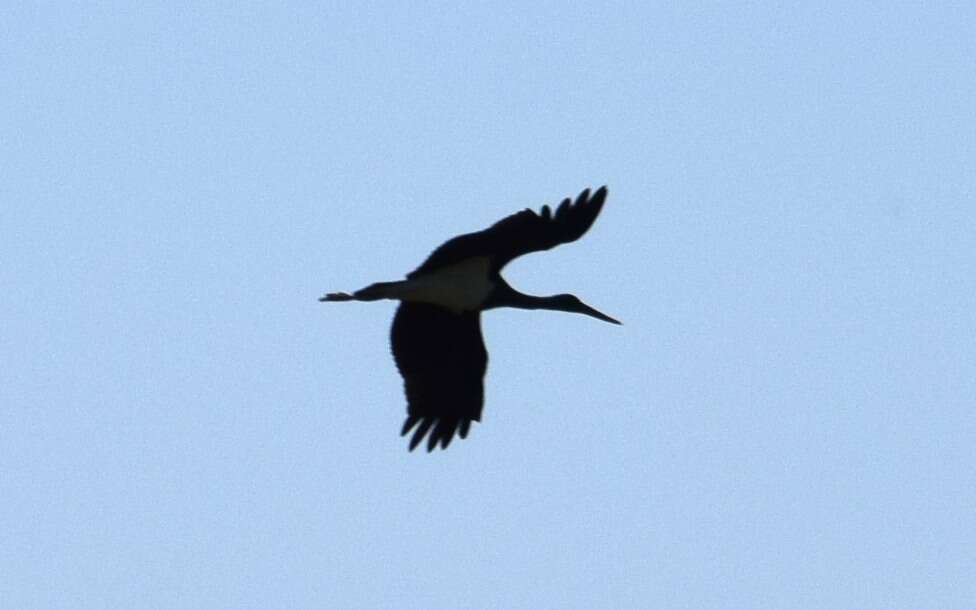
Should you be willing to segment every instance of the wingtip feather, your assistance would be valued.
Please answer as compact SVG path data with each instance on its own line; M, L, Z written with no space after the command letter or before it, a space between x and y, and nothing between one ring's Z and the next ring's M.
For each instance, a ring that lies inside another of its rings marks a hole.
M608 193L607 186L601 186L598 190L594 192L590 199L591 204L596 205L602 207L605 202Z
M405 436L421 419L421 417L417 415L409 415L404 422L400 435Z
M412 451L419 445L430 428L434 421L432 418L424 418L411 439L409 446L409 450Z
M426 449L428 453L433 451L439 445L442 450L447 448L456 436L463 439L467 437L470 429L470 425L473 420L464 418L459 419L451 418L424 417L417 415L409 415L401 431L401 436L405 436L419 423L411 438L408 451L412 451L423 443L426 436Z

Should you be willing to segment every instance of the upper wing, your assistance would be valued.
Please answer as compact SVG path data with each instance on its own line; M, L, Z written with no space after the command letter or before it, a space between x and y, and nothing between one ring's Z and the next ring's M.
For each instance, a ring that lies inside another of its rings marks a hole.
M414 449L429 431L428 452L440 443L442 448L447 448L457 430L462 439L466 437L472 420L479 421L483 404L483 378L487 365L487 356L480 328L480 315L476 312L457 314L436 305L402 302L397 310L391 332L392 351L398 368L403 378L408 405L408 415L401 434L406 435L414 426L419 425L410 442L410 450Z
M541 214L527 209L507 217L482 231L459 236L448 241L435 250L408 278L466 258L477 256L490 256L492 260L492 270L498 271L514 258L532 252L550 249L557 245L577 240L589 229L602 209L607 193L607 189L604 185L591 195L589 189L584 190L573 203L570 198L564 199L553 213L548 206L543 206Z

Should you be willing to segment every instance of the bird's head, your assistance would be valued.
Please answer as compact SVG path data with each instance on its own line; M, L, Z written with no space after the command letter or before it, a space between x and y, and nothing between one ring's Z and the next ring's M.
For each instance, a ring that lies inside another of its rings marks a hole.
M609 323L620 325L622 323L617 320L584 303L577 297L571 294L561 294L550 297L554 309L557 309L568 312L584 314Z

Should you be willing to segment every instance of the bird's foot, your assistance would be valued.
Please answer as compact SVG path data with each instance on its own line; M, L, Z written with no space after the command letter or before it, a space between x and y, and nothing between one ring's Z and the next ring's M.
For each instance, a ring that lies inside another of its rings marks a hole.
M329 293L319 299L320 302L341 301L347 301L354 300L354 297L350 294L342 292L335 293Z

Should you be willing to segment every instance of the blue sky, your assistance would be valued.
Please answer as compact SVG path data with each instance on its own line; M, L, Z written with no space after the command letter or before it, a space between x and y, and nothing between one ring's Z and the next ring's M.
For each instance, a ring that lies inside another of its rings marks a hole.
M383 3L238 5L15 3L0 12L0 201L0 343L0 606L7 608L974 608L976 566L976 209L976 11L968 6L749 3L739 6L625 4ZM606 210L585 240L513 263L506 274L513 285L533 294L571 292L625 323L621 328L557 312L493 311L482 320L490 355L484 421L446 452L409 454L398 434L405 403L387 343L393 303L321 305L318 295L403 276L443 240L603 183L611 188Z

